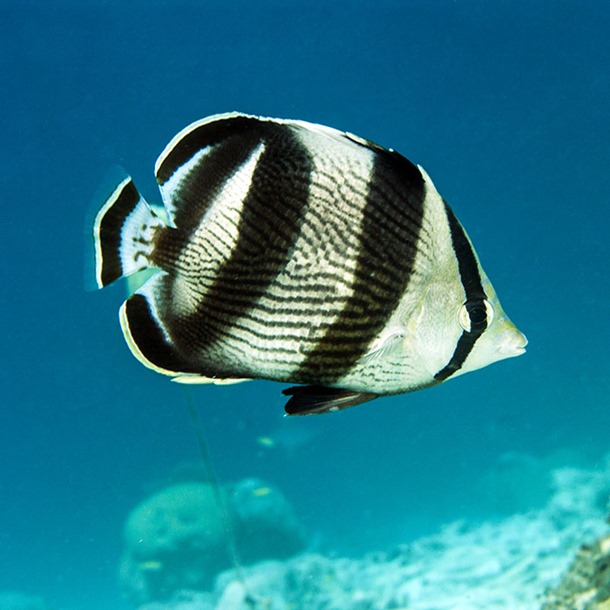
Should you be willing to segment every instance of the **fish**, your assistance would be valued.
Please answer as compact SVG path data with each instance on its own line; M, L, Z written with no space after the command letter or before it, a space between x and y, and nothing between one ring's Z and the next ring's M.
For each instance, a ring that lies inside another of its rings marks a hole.
M164 212L159 213L145 201L128 174L117 182L93 221L96 287L102 288L124 277L148 276L120 307L120 323L128 348L143 365L178 382L223 384L258 379L287 383L285 412L291 416L334 412L385 396L421 390L524 352L528 340L507 317L463 227L424 169L399 153L351 133L306 121L259 117L235 112L210 116L189 125L169 142L154 166Z
M252 494L256 497L263 497L269 495L273 491L270 487L266 486L262 486L252 490Z
M255 441L259 446L272 451L281 453L282 457L290 460L302 457L303 452L314 446L324 431L319 425L309 426L299 420L298 425L294 424L292 419L288 418L283 418L278 422L278 426L266 435L257 437Z
M268 436L261 436L257 437L256 442L260 445L264 447L270 448L274 448L276 446L276 442L272 437Z

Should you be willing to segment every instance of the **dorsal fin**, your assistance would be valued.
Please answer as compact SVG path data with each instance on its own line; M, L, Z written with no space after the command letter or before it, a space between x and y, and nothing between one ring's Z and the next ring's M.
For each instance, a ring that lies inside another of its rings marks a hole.
M236 115L216 115L194 123L185 128L172 139L158 158L155 168L156 177L171 226L178 227L187 231L196 228L209 210L217 203L219 194L224 191L227 180L231 179L236 171L241 170L251 161L250 174L256 165L256 160L263 150L263 140L271 133L278 130L278 126L269 122L260 122L254 116ZM245 189L249 187L250 179L245 175L239 184ZM236 198L240 193L231 193L231 197Z

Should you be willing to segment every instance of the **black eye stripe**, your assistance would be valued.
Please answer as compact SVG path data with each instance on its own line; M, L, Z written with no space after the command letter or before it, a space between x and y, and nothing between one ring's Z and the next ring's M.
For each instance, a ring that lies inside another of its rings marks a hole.
M465 304L470 320L470 333L481 333L486 329L488 324L487 317L487 308L484 300L478 300L474 301L467 301Z
M445 208L455 255L457 260L460 277L466 296L466 308L470 322L470 329L463 331L452 356L447 365L437 372L434 377L439 382L443 381L452 375L461 368L471 352L477 340L487 328L487 315L485 302L486 296L482 284L476 257L464 230L448 205L445 202Z

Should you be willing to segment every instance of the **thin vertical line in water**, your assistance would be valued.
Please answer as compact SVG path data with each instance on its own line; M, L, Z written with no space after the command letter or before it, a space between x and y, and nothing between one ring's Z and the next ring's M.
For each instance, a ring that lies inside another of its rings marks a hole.
M237 578L246 591L244 574L236 542L235 532L227 504L219 485L212 463L201 420L191 393L187 387L183 385L184 393L187 406L193 426L196 439L204 466L208 481L212 487L218 507L220 511L229 554L234 567Z

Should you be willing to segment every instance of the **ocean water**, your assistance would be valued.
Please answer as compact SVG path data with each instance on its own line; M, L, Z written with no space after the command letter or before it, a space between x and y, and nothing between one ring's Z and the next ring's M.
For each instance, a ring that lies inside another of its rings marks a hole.
M141 366L127 350L116 318L125 287L84 291L86 224L99 203L95 194L113 165L125 166L149 201L160 201L153 174L154 160L174 134L195 119L229 110L313 121L348 130L395 149L426 168L465 226L508 314L529 338L527 353L423 392L388 398L332 415L292 419L283 417L282 385L262 381L238 386L193 388L217 477L223 484L255 476L284 492L307 531L309 547L327 555L356 557L432 535L449 522L466 518L472 523L504 518L542 505L546 492L544 472L558 465L581 465L594 469L610 448L610 259L609 236L610 214L610 7L600 0L527 1L437 0L354 2L64 2L13 1L0 4L1 261L0 312L3 323L0 375L0 589L45 597L58 610L126 610L117 582L123 525L130 511L184 464L200 460L182 389Z

